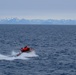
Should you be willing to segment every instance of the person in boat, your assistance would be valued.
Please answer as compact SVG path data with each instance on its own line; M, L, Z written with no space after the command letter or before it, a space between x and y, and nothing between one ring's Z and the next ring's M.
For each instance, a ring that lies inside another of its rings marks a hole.
M25 48L21 48L21 52L30 52L31 50L32 49L27 46L23 47Z
M32 50L32 48L30 48L27 46L24 47L20 49L20 53L16 55L18 56L25 52L31 52Z

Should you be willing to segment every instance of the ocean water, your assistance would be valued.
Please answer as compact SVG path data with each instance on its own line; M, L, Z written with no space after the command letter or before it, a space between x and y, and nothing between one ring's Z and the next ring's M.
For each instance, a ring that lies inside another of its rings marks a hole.
M76 26L74 25L42 25L0 25L0 75L76 75ZM20 48L25 46L27 45L35 50L33 52L29 53L25 53L21 55L18 57L13 57L11 56L17 54L20 50Z

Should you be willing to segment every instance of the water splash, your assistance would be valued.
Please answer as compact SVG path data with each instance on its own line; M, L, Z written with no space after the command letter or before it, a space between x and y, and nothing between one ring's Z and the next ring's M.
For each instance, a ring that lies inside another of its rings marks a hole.
M8 60L13 61L11 60L19 59L23 60L33 57L37 57L38 55L34 52L36 51L34 51L27 53L23 53L19 56L15 56L19 53L18 52L12 51L11 55L6 55L0 54L0 60Z

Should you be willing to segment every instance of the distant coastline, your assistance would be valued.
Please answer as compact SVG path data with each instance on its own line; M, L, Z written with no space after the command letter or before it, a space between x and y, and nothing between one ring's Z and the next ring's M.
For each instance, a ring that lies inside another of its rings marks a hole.
M38 25L42 24L55 25L76 25L76 20L66 19L68 20L63 19L59 20L49 19L45 20L39 19L31 19L33 20L21 19L14 18L10 19L0 19L0 24L30 24L28 25L33 24L38 24Z

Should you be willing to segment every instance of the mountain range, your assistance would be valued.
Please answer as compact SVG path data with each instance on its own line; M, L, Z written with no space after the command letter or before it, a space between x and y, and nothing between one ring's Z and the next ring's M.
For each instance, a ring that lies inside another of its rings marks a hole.
M45 20L39 19L31 19L33 20L23 19L12 18L10 19L0 19L0 24L43 24L54 25L58 24L56 25L76 25L76 20L67 19L69 20L62 19L60 20L49 19Z

